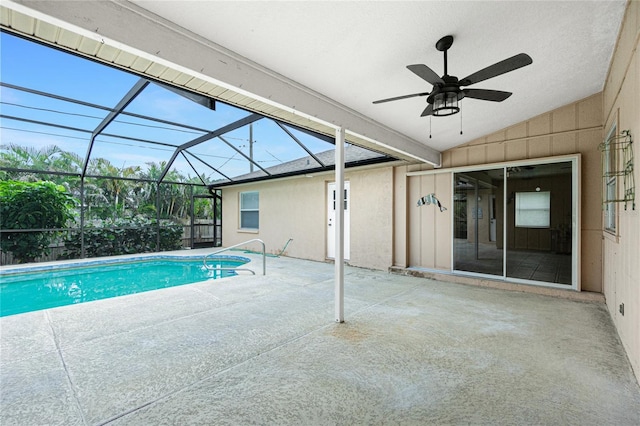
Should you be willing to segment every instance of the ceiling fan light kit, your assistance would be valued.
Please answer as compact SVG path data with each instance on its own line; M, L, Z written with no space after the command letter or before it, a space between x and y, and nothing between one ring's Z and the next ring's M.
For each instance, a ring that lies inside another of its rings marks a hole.
M457 113L461 110L458 105L458 94L454 92L442 92L435 95L433 101L432 116L447 116L452 115Z
M527 54L521 53L478 71L460 80L456 76L448 75L447 52L453 43L453 36L447 35L439 40L436 44L436 49L444 53L444 75L440 76L425 64L408 65L407 68L415 74L433 86L432 91L400 96L374 101L374 104L387 102L414 97L427 96L427 106L423 111L420 117L429 116L441 117L453 115L461 111L459 103L464 97L493 102L501 102L508 98L513 93L495 90L462 88L506 73L531 64L533 60Z

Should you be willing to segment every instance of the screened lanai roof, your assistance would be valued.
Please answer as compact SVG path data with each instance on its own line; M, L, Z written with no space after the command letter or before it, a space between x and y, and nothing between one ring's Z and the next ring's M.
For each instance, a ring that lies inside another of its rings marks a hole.
M134 175L146 179L165 182L185 182L218 186L333 169L333 138L222 102L206 96L131 73L23 38L7 32L1 32L0 135L1 139L0 168L14 170L34 170L85 176L126 177ZM347 146L346 166L353 166L395 160L388 155L360 147Z

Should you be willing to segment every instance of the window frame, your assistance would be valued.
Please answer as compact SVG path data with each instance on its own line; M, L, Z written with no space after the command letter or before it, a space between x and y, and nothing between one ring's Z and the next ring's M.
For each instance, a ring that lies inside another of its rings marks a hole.
M259 214L260 210L259 205L259 191L245 191L243 192L239 192L239 229L244 230L255 231L259 231ZM253 213L257 213L256 221L258 225L254 226L245 226L248 225L252 225L246 223L246 219L242 213ZM256 194L257 203L257 207L248 207L244 206L245 202L245 196L251 195Z
M603 192L604 197L603 214L603 228L605 232L613 235L617 235L617 208L616 204L617 196L617 177L616 173L617 167L617 159L615 147L613 140L617 129L617 123L613 123L608 132L605 141L605 145L603 165Z
M522 191L515 193L515 215L514 226L518 228L525 228L546 229L550 228L551 224L550 214L551 212L551 191ZM538 198L542 198L541 196L546 194L545 204L546 202L546 208L540 209L531 209L533 208L524 209L519 207L524 198L530 197L535 194ZM525 223L524 224L518 222L524 218L521 216L527 212L535 212L542 211L546 213L546 219L545 224L538 225Z

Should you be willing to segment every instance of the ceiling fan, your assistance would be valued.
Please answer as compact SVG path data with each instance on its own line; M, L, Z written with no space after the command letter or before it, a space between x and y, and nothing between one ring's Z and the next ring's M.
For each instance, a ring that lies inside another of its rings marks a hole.
M407 68L419 77L434 86L432 91L399 96L375 101L372 103L376 104L414 97L427 96L428 105L420 116L446 116L455 114L460 111L458 102L465 97L488 101L501 102L508 98L513 93L497 90L475 89L462 88L506 73L531 64L533 60L527 54L521 53L485 68L459 80L456 76L449 75L447 67L447 51L453 43L453 36L447 35L439 40L435 45L436 49L444 53L444 74L441 78L430 68L423 64L408 65Z

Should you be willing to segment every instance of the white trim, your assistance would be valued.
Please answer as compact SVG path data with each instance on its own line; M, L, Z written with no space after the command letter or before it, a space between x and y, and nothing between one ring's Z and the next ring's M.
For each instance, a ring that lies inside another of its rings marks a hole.
M495 169L513 166L520 166L540 164L546 164L573 160L576 156L580 156L579 152L578 154L570 154L558 156L533 158L532 159L508 161L495 163L479 164L467 166L462 166L447 168L442 168L429 170L410 172L405 173L407 177L419 176L444 173L455 173L488 169Z
M581 291L581 261L582 257L581 252L581 235L582 231L581 224L581 198L581 183L582 179L581 166L581 156L576 156L572 163L572 208L572 220L572 254L575 253L575 256L572 255L572 287L577 291Z
M339 323L344 322L344 206L343 197L345 184L344 183L344 152L345 132L344 128L336 129L335 140L335 177L336 191L335 230L336 234L335 241L335 321Z
M260 192L256 190L249 191L239 191L238 194L239 199L238 200L239 224L238 230L246 232L259 232L260 227L259 222L260 211L259 202L259 198ZM243 212L254 212L254 211L258 213L258 225L256 228L243 226ZM252 209L243 208L244 200L244 194L257 194L258 200L258 208Z
M615 172L618 166L618 160L615 149L610 141L615 135L617 131L617 121L614 121L608 131L605 140L606 147L604 152L605 158L603 162L603 168L602 173ZM614 201L606 201L603 206L603 231L613 236L618 236L618 204ZM617 200L619 191L618 184L618 180L617 176L607 177L602 186L603 196L603 200L609 200L610 195L609 191L610 185L613 190L613 200ZM610 169L613 164L613 170ZM613 223L613 227L609 226ZM610 157L613 155L613 159Z

